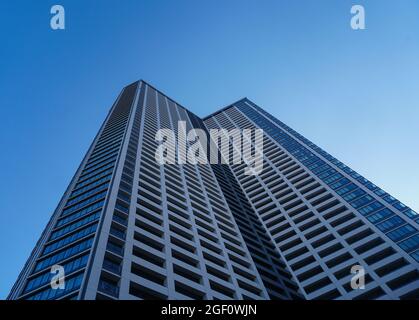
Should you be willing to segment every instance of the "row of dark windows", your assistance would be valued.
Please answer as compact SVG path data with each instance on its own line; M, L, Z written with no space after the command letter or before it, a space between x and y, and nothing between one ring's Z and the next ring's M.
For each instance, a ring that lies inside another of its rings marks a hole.
M102 266L102 269L98 285L98 290L97 299L111 299L119 297L121 275L125 244L132 190L134 173L137 155L142 108L141 105L143 97L143 93L141 93L138 105L134 114L133 124L129 138L123 168L112 219L105 255Z
M264 181L267 186L272 185L269 189L273 192L276 197L286 211L292 209L293 214L302 214L305 219L312 217L313 213L307 213L306 209L308 209L304 204L297 200L293 205L287 208L287 203L297 198L293 193L275 172L271 172L269 165L265 162L264 171L259 177ZM295 183L310 181L309 183L300 185L304 187L313 181L294 161L287 159L283 152L278 152L278 147L274 155L272 143L265 141L264 148L265 156L272 156L272 160L286 177ZM278 215L278 209L272 204L272 200L266 198L265 190L259 188L256 177L247 177L242 179L243 187L248 188L251 193L257 206L262 209L262 214L265 214L264 218L268 221L267 226L275 226L281 221ZM326 193L324 188L320 190L317 182L306 188L306 192L314 191L305 197L312 202L312 205L318 205L333 198L330 194ZM294 233L285 233L278 239L289 240L289 245L282 246L282 249L292 248L302 243L297 240L293 240L296 234L295 231L290 231ZM293 255L288 254L286 259L293 259L308 252L306 248L300 245L300 249L293 251ZM322 207L322 211L331 210L338 212L332 208L340 203L332 200L330 203ZM310 233L310 237L317 237L327 230L320 228ZM303 230L307 230L315 226L319 221L312 220L304 226ZM282 224L281 230L276 226L272 233L276 234L287 229L287 224ZM362 250L368 250L378 245L372 241L364 246ZM322 245L334 239L330 234L322 238ZM225 126L227 122L227 118L223 119L223 115L217 115L217 120L221 120ZM302 261L298 266L305 266L309 261L310 257ZM334 263L344 262L343 256L334 260ZM346 228L345 233L363 225L355 225L350 229ZM240 120L242 125L248 125L245 121ZM345 219L340 222L347 222L349 219ZM329 253L334 253L335 251L328 250ZM329 266L333 267L333 263L329 263ZM353 197L354 200L360 197ZM346 194L343 190L341 194ZM232 116L232 112L228 115ZM259 200L259 207L257 204Z
M238 108L247 115L260 127L283 147L307 167L317 162L324 163L311 171L318 176L318 177L329 185L344 178L342 174L338 172L290 136L279 128L274 126L270 121L266 119L245 103L241 103ZM348 194L346 198L350 205L358 210L377 201L358 187L357 189ZM412 225L410 226L416 230L415 234L410 238L397 243L404 250L409 253L411 253L419 248L419 235L416 228ZM360 178L360 176L352 176L356 179ZM410 209L406 207L405 210L407 211ZM415 258L416 255L411 255Z
M230 259L235 259L238 264L237 270L251 267L246 257L240 257L245 253L240 249L242 245L231 221L231 217L225 213L227 209L221 200L220 192L214 185L216 181L208 168L199 168L199 173L194 166L185 165L181 167L176 165L165 165L164 170L164 179L166 193L168 225L170 234L169 238L172 248L172 257L177 260L173 267L177 276L182 278L183 285L175 285L176 291L189 297L202 298L203 294L197 293L197 287L186 286L187 280L197 283L202 283L201 271L198 266L198 261L192 257L198 254L202 254L206 262L205 269L206 273L216 278L219 286L227 288L232 286L222 247L225 246L230 252ZM160 186L158 182L160 178L160 168L156 164L154 155L157 145L154 140L155 133L159 127L171 127L171 123L183 118L187 120L187 115L177 113L176 106L166 108L160 107L158 118L156 112L157 104L155 99L148 96L146 123L143 132L143 148L141 152L140 175L140 183L138 191L138 204L136 225L142 232L135 232L134 238L141 244L141 250L139 246L134 246L134 254L144 260L157 265L161 268L166 267L160 254L165 247L163 238L167 236L161 231L163 222L163 212ZM165 286L167 280L158 268L154 269L143 267L134 266L132 272L141 277L160 285ZM240 283L244 290L253 290L253 294L260 294L260 290L245 279ZM140 297L150 296L144 292L151 290L144 287L139 293L139 284L133 284L137 289L134 295ZM216 232L214 216L217 220L217 226L220 230L221 239L212 235ZM223 292L228 297L232 296L230 288ZM190 200L193 217L187 212ZM206 191L208 201L203 195L202 190ZM185 195L185 188L188 189L188 200ZM196 248L196 241L200 246L199 253ZM251 272L243 270L242 274L251 274ZM161 292L155 295L163 298ZM224 239L223 245L219 242ZM182 182L184 178L186 185ZM160 101L160 105L165 102ZM195 291L195 295L190 294Z
M76 275L66 279L66 290L53 290L49 288L25 296L26 299L57 299L63 296L69 296L73 292L79 289L84 274L81 270L87 265L88 253L92 245L97 226L97 222L100 217L104 201L120 147L122 137L124 133L130 108L129 100L133 98L133 87L128 87L123 92L121 97L105 125L75 185L45 246L41 256L36 263L32 274L37 276L28 282L25 290L28 292L45 284L49 277L49 270L38 276L39 272L55 264L63 265L67 273L80 272ZM81 253L85 253L82 257L78 258ZM70 296L75 298L75 293Z

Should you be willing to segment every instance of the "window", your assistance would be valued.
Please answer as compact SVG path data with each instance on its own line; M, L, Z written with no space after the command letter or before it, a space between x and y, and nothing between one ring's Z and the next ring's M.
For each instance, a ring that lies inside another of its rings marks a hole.
M54 274L49 271L51 270L48 270L48 271L34 278L28 282L24 291L24 293L30 292L31 291L44 285L48 284L54 275ZM85 255L77 258L68 262L63 265L65 273L69 275L69 274L86 266L88 259L89 255L87 254Z
M367 218L370 222L375 223L376 223L379 221L389 217L390 216L395 214L390 210L386 208L376 213L371 215Z
M409 217L410 218L415 219L419 217L419 214L413 210L411 209L408 210L402 213L405 215Z
M408 252L412 251L418 248L419 246L419 234L416 234L416 235L410 238L399 243L399 246L404 250Z
M38 262L35 268L35 272L41 270L45 268L53 265L57 262L68 258L91 247L93 241L93 237L89 239L68 248L58 253L43 260Z
M359 208L373 201L373 198L371 196L367 195L366 195L361 198L358 199L351 202L351 205L355 208Z
M353 183L349 183L351 184L347 185L344 187L336 191L338 194L342 196L343 195L357 188L357 186Z
M56 299L69 293L72 291L76 290L80 287L83 276L83 274L80 274L71 278L66 280L64 289L55 289L49 288L27 298L29 300L47 300Z
M358 189L354 191L349 193L342 197L349 202L365 194L366 192L360 189Z
M387 236L394 241L397 242L403 239L412 234L416 231L416 229L410 225L405 225L395 230L388 233Z
M377 226L382 232L386 232L398 226L399 226L406 222L401 218L399 216L395 216L391 218L384 221L384 222L377 224Z
M358 210L361 214L365 216L374 212L378 210L379 209L383 208L383 204L377 201L374 202Z
M43 254L44 255L45 255L60 248L65 246L91 234L96 231L97 224L94 224L77 232L73 234L51 244L45 247Z
M112 296L118 296L119 292L118 286L116 282L107 279L103 279L103 278L99 281L98 290L104 293L108 294Z
M345 178L344 178L334 183L330 184L330 187L335 190L349 183L350 181L349 179Z

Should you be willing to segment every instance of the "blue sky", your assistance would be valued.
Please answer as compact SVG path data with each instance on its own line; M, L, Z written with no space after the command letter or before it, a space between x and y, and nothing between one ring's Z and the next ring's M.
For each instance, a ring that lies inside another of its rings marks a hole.
M221 0L67 1L9 1L0 1L0 141L2 149L0 180L0 248L3 259L0 265L0 298L5 298L110 107L122 87L140 78L146 80L202 117L242 97L246 96L360 173L414 209L419 211L419 126L419 3L414 0L347 1ZM62 4L66 10L66 31L54 31L49 28L50 9L53 4ZM353 31L350 27L350 9L353 4L363 4L366 11L366 31Z

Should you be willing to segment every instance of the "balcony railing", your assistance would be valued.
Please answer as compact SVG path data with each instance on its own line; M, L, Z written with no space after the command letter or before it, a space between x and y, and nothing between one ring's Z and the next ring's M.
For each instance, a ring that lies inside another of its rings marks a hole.
M121 239L125 240L125 232L122 231L114 228L111 228L110 230L110 234L111 234Z
M111 272L119 275L121 272L121 265L118 264L109 260L105 259L103 264L103 268Z
M107 245L107 250L118 255L123 256L124 250L123 248L118 246L114 244L109 242Z
M98 290L109 295L116 297L118 297L119 292L119 288L114 284L105 280L100 280Z
M127 226L127 219L125 219L121 217L118 215L114 214L113 216L113 220L125 226Z

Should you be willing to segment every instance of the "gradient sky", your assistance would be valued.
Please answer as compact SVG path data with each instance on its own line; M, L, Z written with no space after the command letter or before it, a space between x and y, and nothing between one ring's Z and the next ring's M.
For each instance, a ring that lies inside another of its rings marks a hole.
M149 82L200 116L204 116L244 96L249 98L351 167L415 210L419 210L419 2L415 0L389 1L333 0L311 1L255 0L79 1L74 0L40 1L0 1L0 142L1 148L0 169L0 298L5 298L109 109L122 87L140 78ZM50 9L53 4L62 4L66 10L66 31L54 31L49 28ZM366 31L353 31L350 27L350 9L353 4L363 4L366 11Z

